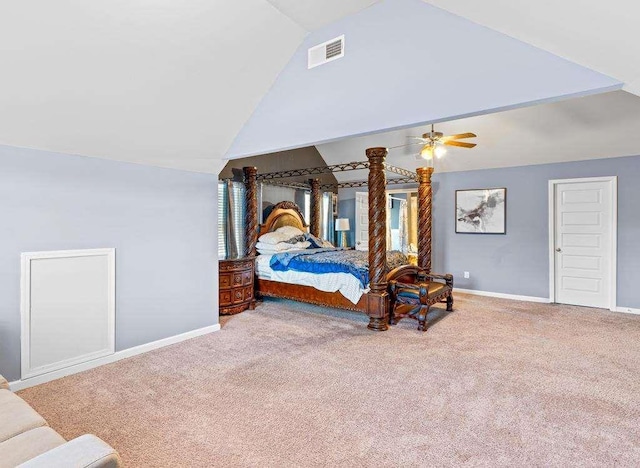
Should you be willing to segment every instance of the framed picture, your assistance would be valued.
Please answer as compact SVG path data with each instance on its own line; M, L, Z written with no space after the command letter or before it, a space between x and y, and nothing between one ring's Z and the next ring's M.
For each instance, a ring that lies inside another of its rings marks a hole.
M492 188L490 189L479 189L457 190L455 194L456 226L456 233L493 234L506 234L506 188Z

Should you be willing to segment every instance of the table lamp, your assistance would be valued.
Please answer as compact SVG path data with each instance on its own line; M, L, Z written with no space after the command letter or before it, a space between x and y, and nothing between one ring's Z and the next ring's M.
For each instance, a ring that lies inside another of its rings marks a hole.
M337 218L335 221L335 230L337 234L337 243L339 247L348 247L348 233L350 230L350 223L348 218Z

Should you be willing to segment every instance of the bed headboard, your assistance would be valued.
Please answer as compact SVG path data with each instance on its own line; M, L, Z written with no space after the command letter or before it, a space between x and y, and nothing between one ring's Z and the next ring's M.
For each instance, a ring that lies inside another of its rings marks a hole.
M276 204L264 223L260 225L259 236L269 232L274 231L280 227L285 226L293 226L305 232L309 232L309 226L305 223L303 215L298 205L290 201L283 201Z

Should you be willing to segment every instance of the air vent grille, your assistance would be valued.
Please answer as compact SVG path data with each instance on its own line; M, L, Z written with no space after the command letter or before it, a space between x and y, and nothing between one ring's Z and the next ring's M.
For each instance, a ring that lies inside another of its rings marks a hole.
M343 45L342 39L339 39L335 41L328 44L327 43L326 50L326 59L330 59L337 56L342 54L342 43Z
M344 55L344 35L343 35L313 47L308 50L308 68L310 69L315 67L343 57Z

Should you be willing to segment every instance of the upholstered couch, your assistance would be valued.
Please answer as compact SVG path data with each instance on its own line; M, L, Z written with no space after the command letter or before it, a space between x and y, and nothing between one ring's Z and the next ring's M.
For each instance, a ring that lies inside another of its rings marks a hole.
M121 460L115 450L96 436L90 435L84 435L68 442L52 429L42 417L23 400L9 390L8 382L0 375L0 468L13 468L18 466L24 468L116 468L122 466Z

